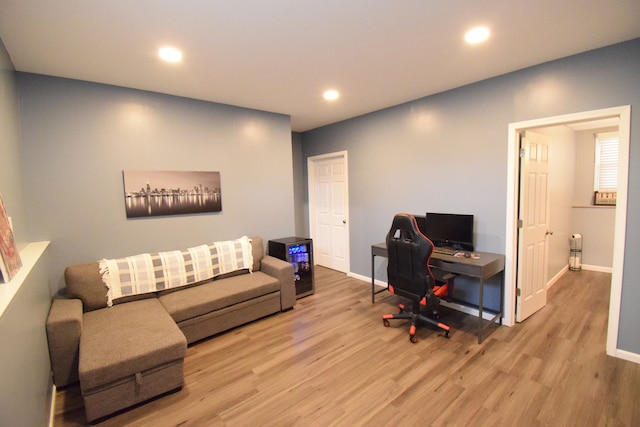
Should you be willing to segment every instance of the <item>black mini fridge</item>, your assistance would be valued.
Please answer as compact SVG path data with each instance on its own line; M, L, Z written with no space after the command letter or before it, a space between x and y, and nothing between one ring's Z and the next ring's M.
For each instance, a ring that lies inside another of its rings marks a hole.
M287 237L268 241L268 251L270 256L287 261L293 265L296 290L296 298L301 298L313 294L315 290L313 271L313 247L311 239L296 237Z

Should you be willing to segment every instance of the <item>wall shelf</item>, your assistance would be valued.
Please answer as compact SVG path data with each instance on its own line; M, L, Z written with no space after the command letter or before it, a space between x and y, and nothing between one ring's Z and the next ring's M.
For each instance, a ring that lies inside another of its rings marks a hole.
M23 265L21 268L11 281L4 283L0 283L0 319L5 312L7 308L18 292L34 267L44 253L50 242L48 241L29 243L20 253L20 255Z

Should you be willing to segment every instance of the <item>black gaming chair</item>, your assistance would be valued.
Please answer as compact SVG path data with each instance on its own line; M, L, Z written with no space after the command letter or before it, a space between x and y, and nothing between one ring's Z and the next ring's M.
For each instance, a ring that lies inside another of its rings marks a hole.
M397 314L389 314L383 315L384 326L389 327L391 319L411 319L411 324L409 332L411 342L417 342L416 333L417 323L421 321L435 326L445 332L445 337L449 337L450 327L421 313L420 309L421 305L426 306L426 313L436 313L441 297L448 297L449 283L437 285L428 263L433 250L433 244L419 229L415 217L405 213L400 213L394 216L391 228L386 237L386 244L388 252L388 265L387 269L388 283L388 292L410 299L412 303L412 311L406 312L403 303L399 305L401 311Z

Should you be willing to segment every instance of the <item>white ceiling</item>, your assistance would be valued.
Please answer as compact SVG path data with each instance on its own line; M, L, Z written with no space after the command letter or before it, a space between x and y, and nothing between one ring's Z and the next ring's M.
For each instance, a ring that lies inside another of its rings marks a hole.
M290 115L293 131L304 131L562 57L640 37L640 0L304 0L81 0L0 0L0 36L17 70L141 89ZM480 23L491 28L491 38L483 45L471 46L464 44L464 31ZM163 64L155 54L162 45L172 45L182 50L185 58L181 64ZM335 87L343 96L331 104L322 98L323 90Z

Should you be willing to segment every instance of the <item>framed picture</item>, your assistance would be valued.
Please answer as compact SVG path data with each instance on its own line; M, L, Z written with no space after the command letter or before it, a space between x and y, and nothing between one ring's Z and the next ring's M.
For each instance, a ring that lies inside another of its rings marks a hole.
M220 172L198 171L123 171L125 205L127 218L146 217L164 215L170 215L193 214L209 212L218 212L222 211Z
M594 205L615 206L617 201L617 191L603 191L605 192L598 191L594 191Z
M0 268L4 282L8 282L15 276L22 266L20 254L16 246L12 228L1 196L0 197L0 251L1 257Z

